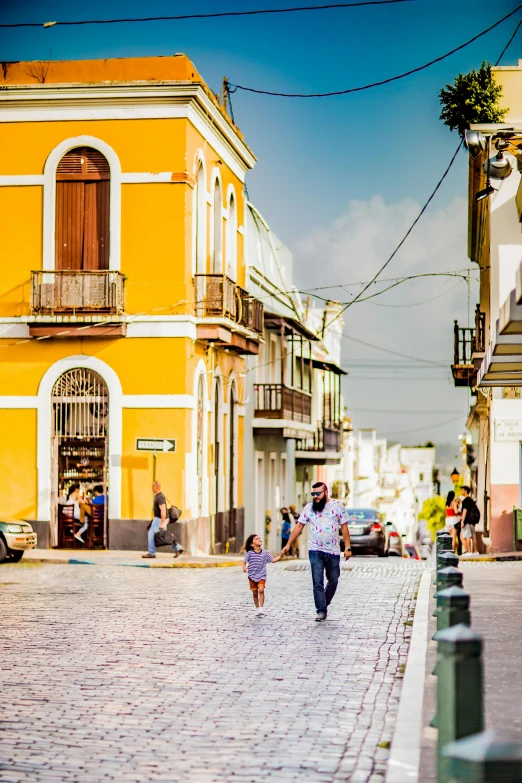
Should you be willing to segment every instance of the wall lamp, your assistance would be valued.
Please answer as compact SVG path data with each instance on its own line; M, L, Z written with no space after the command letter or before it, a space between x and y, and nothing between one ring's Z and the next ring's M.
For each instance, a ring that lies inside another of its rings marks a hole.
M504 180L512 173L513 165L504 153L509 152L517 159L517 169L521 173L522 159L522 149L520 145L515 145L512 139L514 135L521 136L512 129L503 129L493 134L488 138L477 130L465 130L464 143L470 154L474 158L490 149L491 142L495 139L496 154L485 161L482 168L487 177L487 187L475 193L475 200L479 202L498 190L491 185L491 180Z

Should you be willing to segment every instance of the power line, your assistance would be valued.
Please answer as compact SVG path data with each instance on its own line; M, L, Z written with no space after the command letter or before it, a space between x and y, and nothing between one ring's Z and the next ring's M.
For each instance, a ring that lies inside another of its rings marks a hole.
M465 414L460 414L460 415L451 419L435 424L417 428L406 430L391 432L386 432L381 433L388 436L393 435L403 435L423 431L430 429L437 429L437 428L461 419Z
M401 282L424 277L439 276L457 276L465 278L462 272L477 272L476 267L471 267L458 270L451 270L446 272L428 273L423 273L401 277L387 278L381 279L381 283L388 282ZM296 290L297 293L304 294L310 293L321 290L325 290L335 288L346 288L366 285L366 281L359 281L354 283L336 284L328 285ZM286 291L283 293L292 293L292 291Z
M351 336L343 332L341 337L363 345L367 347L370 347L383 352L408 359L442 367L446 367L446 364L440 363L432 360L416 357L381 347Z
M375 413L390 414L420 414L424 415L429 414L436 414L441 415L451 413L462 415L467 415L466 412L462 413L455 411L450 411L446 410L440 411L418 410L409 411L392 409L393 410L375 409L353 408L348 408L348 413L353 412Z
M131 18L99 19L70 21L56 21L40 23L12 23L0 24L0 28L41 27L91 25L150 22L159 21L177 21L263 15L295 13L352 8L367 6L377 6L392 5L407 2L415 2L419 0L361 0L357 2L339 3L310 6L301 6L278 9L257 9L241 11L233 11L177 15Z
M407 239L429 206L449 172L462 146L462 140L461 140L446 169L415 219L389 257L374 276L370 282L366 284L360 292L348 303L340 310L338 314L325 325L325 330L347 310L351 306L358 301L368 288L375 282L382 272L390 263Z
M522 4L500 19L492 25L462 44L442 55L422 65L397 75L368 84L357 87L349 88L342 90L317 93L287 93L263 90L231 83L232 91L241 90L261 94L279 97L298 98L319 98L343 95L370 89L396 81L424 70L439 62L440 62L468 46L501 24L506 20L518 12L522 8ZM502 56L516 34L516 30L502 53Z
M357 295L353 300L343 307L339 313L329 322L324 326L324 330L329 326L344 313L346 309L359 300L363 293L373 284L395 256L406 240L427 209L449 172L462 146L463 140L461 139L458 146L449 163L446 169L419 213L395 249L373 278ZM520 25L520 21L495 64L498 65L507 47L513 39ZM522 3L516 9L494 25L496 26L522 8Z

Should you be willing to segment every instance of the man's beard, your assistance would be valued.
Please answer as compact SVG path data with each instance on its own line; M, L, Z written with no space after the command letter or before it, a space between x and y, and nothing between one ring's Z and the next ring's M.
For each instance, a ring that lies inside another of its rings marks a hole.
M327 503L327 498L325 494L319 501L317 498L314 498L313 503L313 507L315 511L322 511Z

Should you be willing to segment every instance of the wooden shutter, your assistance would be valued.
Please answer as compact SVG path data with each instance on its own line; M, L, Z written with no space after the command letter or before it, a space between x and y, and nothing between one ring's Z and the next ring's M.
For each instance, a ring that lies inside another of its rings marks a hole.
M69 182L56 182L56 270L82 270L83 244L84 196L84 182Z
M58 164L56 178L56 270L68 269L89 271L109 269L110 181L110 168L107 160L100 152L91 148L75 148L67 153Z

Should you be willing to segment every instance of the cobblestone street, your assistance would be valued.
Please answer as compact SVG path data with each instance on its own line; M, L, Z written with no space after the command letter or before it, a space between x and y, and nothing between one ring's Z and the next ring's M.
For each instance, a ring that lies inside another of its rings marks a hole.
M0 569L2 717L0 781L21 782L161 781L191 783L254 783L258 781L382 783L397 710L416 594L423 564L398 560L358 560L343 572L327 623L315 624L310 574L304 567L282 563L269 568L266 616L256 618L245 575L237 567L200 570L156 570L107 566L11 565Z

